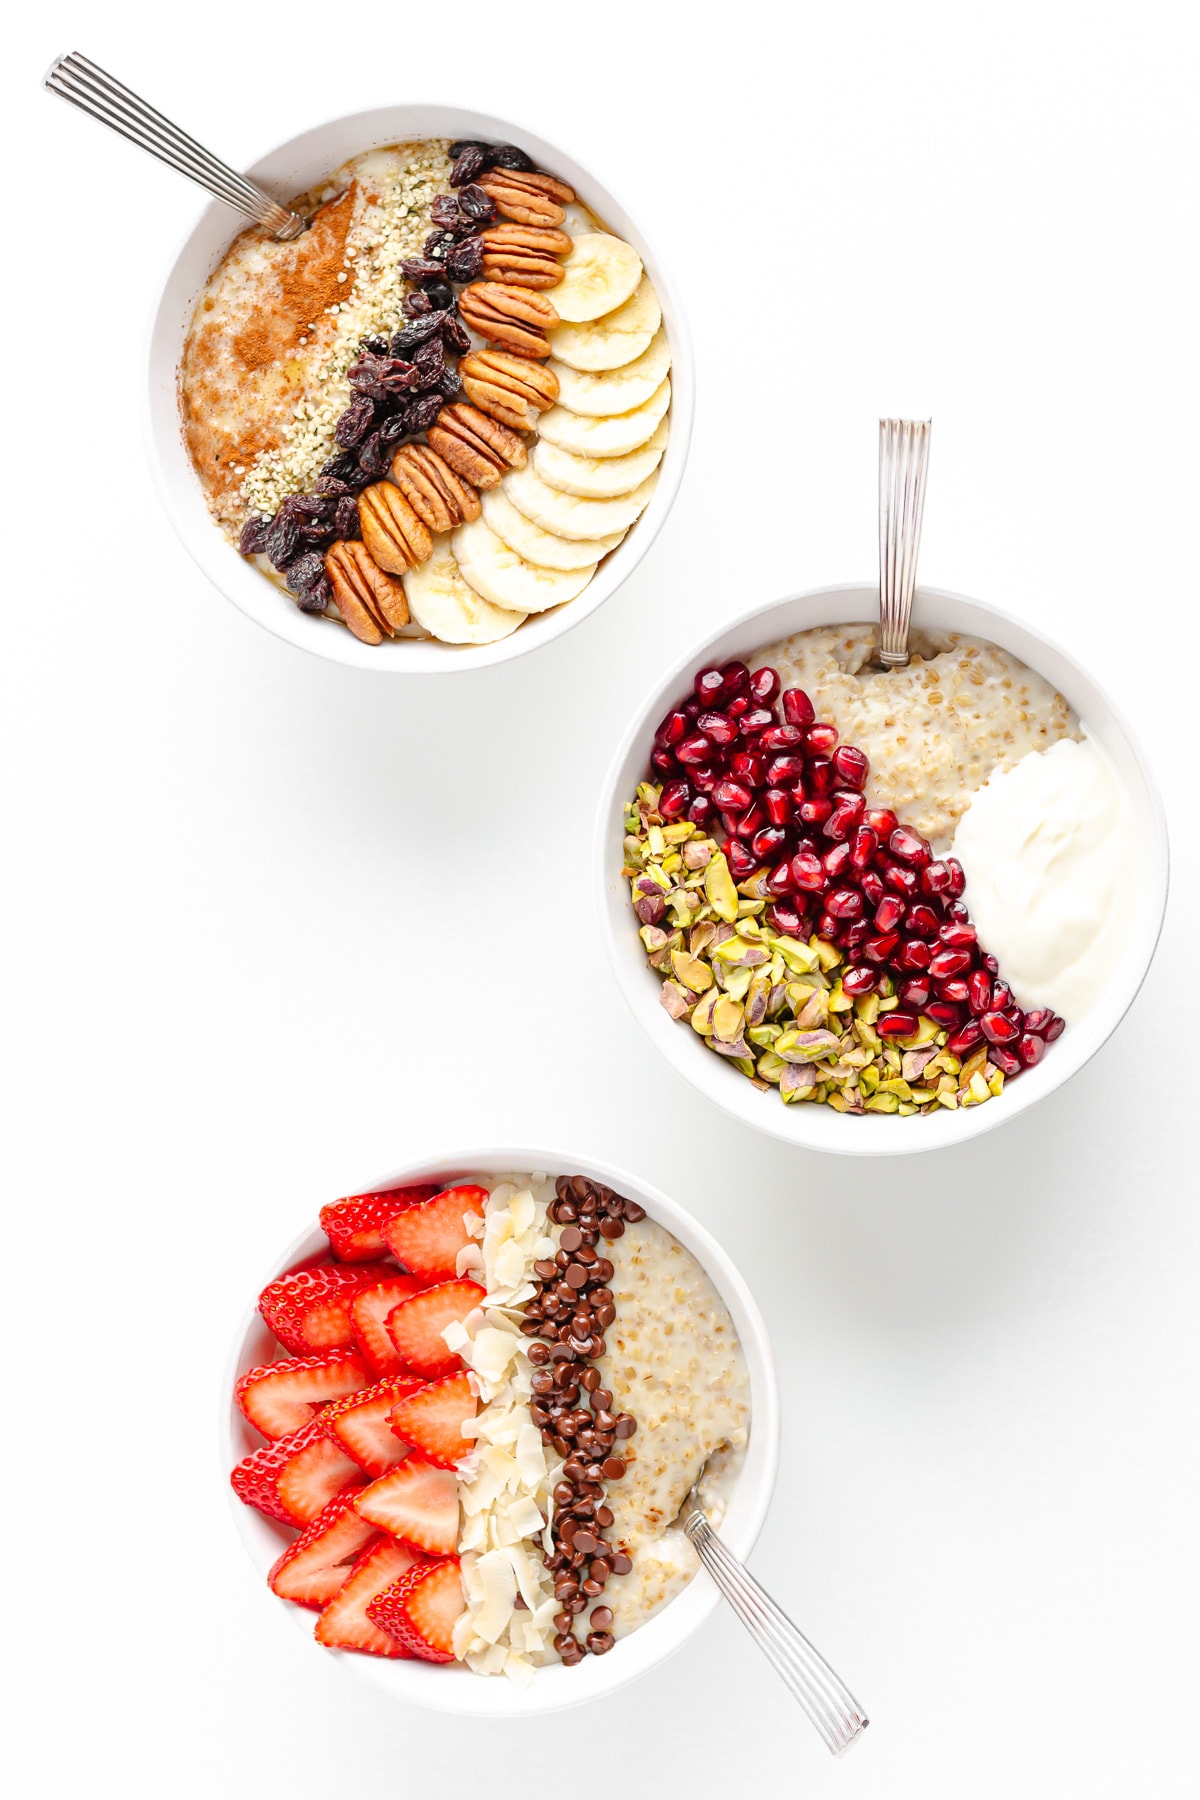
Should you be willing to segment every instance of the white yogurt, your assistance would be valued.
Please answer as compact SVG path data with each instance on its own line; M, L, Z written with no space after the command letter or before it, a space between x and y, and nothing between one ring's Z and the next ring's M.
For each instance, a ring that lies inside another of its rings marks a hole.
M953 851L967 874L966 900L983 946L996 957L1018 1003L1024 1008L1051 1007L1071 1022L1083 1017L1106 987L1122 954L1122 937L1132 912L1133 832L1128 798L1108 757L1091 738L1063 740L1042 751L1028 753L1011 769L997 771L976 791L955 832Z

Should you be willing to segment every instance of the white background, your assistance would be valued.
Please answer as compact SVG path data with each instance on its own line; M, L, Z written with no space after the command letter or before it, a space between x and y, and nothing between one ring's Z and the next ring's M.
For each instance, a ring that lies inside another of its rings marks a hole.
M3 1637L23 1672L20 1796L520 1795L566 1785L705 1800L745 1789L886 1800L1195 1794L1197 1228L1189 1110L1195 1103L1196 244L1200 39L1191 5L498 6L470 0L371 9L221 0L200 7L22 6L5 41L7 208L5 662L9 810L7 1430L10 1466ZM972 1147L888 1166L801 1155L713 1114L653 1056L613 991L593 924L588 855L596 794L613 742L664 659L750 598L873 573L875 421L882 410L935 418L921 576L1023 613L1080 650L1127 710L1160 776L1174 824L1175 899L1157 964L1118 1036L1067 1092ZM239 1316L276 1253L327 1200L426 1150L541 1136L626 1161L696 1210L740 1262L771 1325L786 1401L782 1481L754 1564L862 1696L874 1720L864 1744L833 1765L733 1620L719 1618L673 1662L599 1713L501 1729L390 1708L291 1628L241 1555L214 1452L222 1365ZM421 96L495 109L564 143L625 199L674 272L694 327L701 392L692 459L676 509L636 577L600 614L533 659L423 688L314 661L251 625L202 581L160 517L140 448L143 332L158 282L201 197L37 88L54 53L85 49L236 163L327 114Z

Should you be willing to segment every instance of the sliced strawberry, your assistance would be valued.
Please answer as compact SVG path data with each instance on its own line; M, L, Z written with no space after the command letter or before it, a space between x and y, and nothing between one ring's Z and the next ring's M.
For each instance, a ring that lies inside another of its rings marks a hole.
M362 1519L430 1555L445 1555L455 1551L458 1534L459 1508L456 1476L450 1471L438 1469L416 1456L409 1456L388 1474L356 1493L355 1503Z
M454 1660L453 1627L465 1609L460 1566L457 1556L427 1566L416 1565L367 1604L367 1618L418 1658L443 1664Z
M355 1563L348 1578L318 1618L313 1635L324 1646L396 1658L411 1657L414 1653L390 1636L368 1617L367 1606L379 1595L416 1567L428 1567L427 1559L394 1540L385 1538L367 1548Z
M389 1424L393 1433L437 1467L454 1468L472 1447L472 1440L465 1439L462 1432L463 1423L476 1415L477 1403L465 1372L430 1382L399 1398L389 1415Z
M352 1504L356 1490L344 1490L310 1523L276 1561L267 1578L274 1593L297 1604L318 1608L326 1606L347 1580L352 1565L376 1535L375 1528L357 1513Z
M387 1332L386 1325L387 1316L397 1305L421 1291L424 1284L412 1275L394 1273L389 1279L356 1294L350 1305L350 1318L355 1341L374 1373L381 1376L401 1373L402 1361Z
M388 1314L386 1321L387 1332L402 1362L417 1372L431 1378L454 1372L462 1366L460 1357L449 1348L440 1334L449 1323L462 1320L485 1300L485 1290L475 1282L463 1280L447 1282L427 1289L404 1301Z
M464 1222L467 1215L483 1216L488 1194L485 1188L465 1185L448 1188L420 1206L407 1209L384 1226L383 1239L389 1249L408 1270L428 1281L440 1282L453 1279L458 1275L457 1260L459 1252L474 1240L468 1234Z
M344 1262L360 1262L373 1260L386 1254L381 1228L401 1211L426 1201L438 1191L437 1184L428 1183L346 1197L321 1208L320 1223L329 1240L335 1256Z
M358 1352L338 1349L322 1355L283 1360L254 1368L241 1376L236 1385L235 1400L247 1419L266 1437L275 1441L301 1429L323 1406L367 1386L371 1376Z
M286 1348L299 1355L349 1346L354 1342L349 1313L349 1304L358 1290L377 1284L394 1272L386 1263L351 1265L326 1265L295 1270L272 1283L261 1293L258 1305L264 1320Z
M305 1524L317 1515L335 1494L348 1485L361 1485L361 1470L328 1435L328 1408L293 1433L259 1448L235 1467L231 1475L231 1484L242 1501L287 1524Z
M423 1386L420 1377L401 1376L388 1378L330 1407L321 1415L324 1427L359 1467L372 1477L382 1476L406 1456L410 1445L393 1431L388 1419L396 1403Z

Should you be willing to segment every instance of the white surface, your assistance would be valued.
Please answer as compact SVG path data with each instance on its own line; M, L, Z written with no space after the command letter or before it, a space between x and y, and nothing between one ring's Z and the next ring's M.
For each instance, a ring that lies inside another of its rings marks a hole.
M1191 1800L1195 1792L1197 1230L1188 1033L1195 996L1195 823L1197 18L1183 5L785 8L698 20L691 8L573 9L520 33L468 0L435 40L380 17L329 35L329 9L241 3L194 11L56 4L10 20L3 75L10 149L7 405L6 580L8 1191L7 1592L12 1785L43 1800L365 1795L516 1800L570 1755L587 1714L510 1729L385 1708L278 1618L240 1549L213 1466L221 1364L251 1284L309 1209L386 1166L470 1140L548 1136L615 1157L695 1208L751 1281L773 1334L787 1426L779 1490L753 1562L870 1708L872 1729L843 1763L832 1763L733 1620L717 1616L681 1655L589 1724L630 1800L721 1800L742 1789L825 1800ZM609 983L585 888L594 798L611 750L655 668L746 599L873 573L876 419L884 411L935 418L921 574L1081 640L1157 767L1174 829L1175 899L1147 987L1087 1077L980 1143L888 1166L803 1155L716 1116L655 1056ZM678 505L634 581L564 641L505 668L419 689L324 664L275 641L214 595L173 538L140 459L141 357L146 313L193 197L173 176L35 89L52 55L78 44L234 158L250 160L313 115L430 90L529 118L625 193L686 294L700 370L696 437ZM1143 1105L1113 1104L1139 1069Z

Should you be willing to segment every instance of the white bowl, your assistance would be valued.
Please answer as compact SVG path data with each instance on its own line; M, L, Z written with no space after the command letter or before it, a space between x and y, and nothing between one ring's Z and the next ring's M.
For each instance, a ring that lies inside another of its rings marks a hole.
M751 1432L746 1456L732 1494L721 1534L737 1557L748 1558L764 1521L778 1472L780 1430L778 1390L767 1329L747 1286L723 1249L684 1209L632 1174L609 1164L555 1150L506 1147L501 1149L472 1149L457 1157L439 1157L393 1170L363 1190L427 1181L474 1180L504 1172L582 1173L637 1201L688 1249L707 1272L730 1312L746 1359L751 1389ZM574 1669L555 1664L538 1671L530 1688L522 1690L504 1678L483 1678L458 1665L433 1665L313 1647L314 1655L335 1659L399 1700L441 1711L492 1718L525 1717L562 1710L615 1691L669 1657L693 1635L721 1601L708 1575L701 1570L680 1595L603 1657L588 1657ZM229 1409L222 1426L223 1476L262 1443L233 1401L234 1383L243 1372L281 1355L280 1347L256 1311L250 1311L238 1336L226 1374ZM298 1629L311 1639L316 1613L276 1598L265 1585L269 1569L294 1534L241 1502L229 1491L239 1535L264 1581L264 1602L284 1607ZM314 1228L296 1239L261 1285L329 1247L323 1233Z
M691 648L656 686L637 714L614 759L603 790L596 840L602 926L621 991L637 1019L667 1061L713 1103L752 1127L802 1147L846 1154L912 1154L963 1142L1025 1112L1082 1068L1115 1029L1140 988L1157 944L1168 891L1168 849L1165 819L1155 783L1127 727L1106 694L1072 656L1030 626L988 605L946 591L918 588L913 619L923 628L971 633L1007 649L1058 687L1114 761L1131 797L1140 841L1128 847L1141 861L1142 875L1127 950L1104 996L1087 1016L1069 1027L1041 1062L984 1105L922 1117L876 1116L860 1119L817 1104L783 1104L775 1091L763 1092L705 1048L695 1033L670 1018L660 1003L661 980L647 965L630 906L628 883L621 877L624 806L646 774L655 730L665 712L690 690L695 673L707 663L743 658L803 628L868 620L877 616L877 588L844 584L749 608L721 633Z
M570 155L519 125L467 109L410 103L337 117L294 137L262 158L247 173L282 200L312 187L347 160L369 149L420 137L475 138L517 142L542 166L567 181L602 222L636 246L661 300L673 353L671 431L656 490L646 512L576 600L529 619L505 640L481 646L451 646L434 641L399 639L372 648L332 621L303 614L287 596L230 545L209 514L182 437L176 375L195 302L240 226L239 216L215 200L203 212L174 262L153 322L149 355L148 419L152 468L169 518L192 557L217 588L251 618L290 643L345 665L395 674L453 673L504 662L554 640L597 609L624 581L651 546L676 496L689 448L694 392L691 345L677 297L668 277L622 204Z

